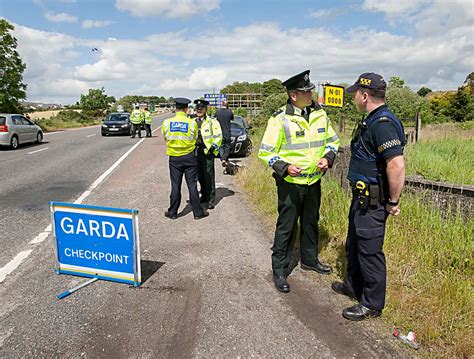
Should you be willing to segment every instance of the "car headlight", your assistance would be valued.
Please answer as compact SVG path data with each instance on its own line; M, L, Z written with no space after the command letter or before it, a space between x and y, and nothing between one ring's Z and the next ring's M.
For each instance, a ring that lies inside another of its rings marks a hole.
M107 125L105 124L102 125L103 128L107 128Z
M124 128L129 127L128 124L125 124L121 125L121 128Z
M247 135L245 134L241 135L237 138L237 141L245 141L247 137Z

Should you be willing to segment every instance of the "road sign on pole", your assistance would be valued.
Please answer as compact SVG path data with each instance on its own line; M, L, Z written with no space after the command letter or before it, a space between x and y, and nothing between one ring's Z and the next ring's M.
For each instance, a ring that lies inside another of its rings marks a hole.
M204 99L209 102L209 106L217 107L221 107L221 105L223 101L227 100L227 98L226 94L217 94L213 93L211 94L204 94Z
M51 202L52 222L56 243L57 273L69 274L120 282L132 284L138 287L141 283L140 254L138 224L138 211L133 209L125 209L55 202Z
M326 106L337 107L342 107L344 103L344 87L340 86L336 86L328 84L327 83L324 87L325 100L324 102Z

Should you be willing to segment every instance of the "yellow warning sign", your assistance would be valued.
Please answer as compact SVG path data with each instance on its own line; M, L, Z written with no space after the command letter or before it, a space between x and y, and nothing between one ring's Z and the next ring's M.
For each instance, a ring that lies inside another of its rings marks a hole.
M338 86L329 85L325 85L325 104L326 106L337 107L341 107L343 106L344 94L344 87Z

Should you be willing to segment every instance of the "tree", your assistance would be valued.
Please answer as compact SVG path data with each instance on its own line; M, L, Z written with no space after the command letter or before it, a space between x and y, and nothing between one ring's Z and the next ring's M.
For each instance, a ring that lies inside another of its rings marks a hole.
M16 50L17 44L16 38L9 33L14 30L14 26L5 20L0 18L0 112L14 113L15 112L22 112L20 103L18 101L26 99L26 91L27 85L22 82L23 78L23 73L26 67Z
M426 100L410 90L408 87L400 87L397 86L393 87L389 87L386 94L386 102L388 106L395 114L400 120L405 121L413 121L415 117L417 112L420 111L423 106L423 102Z
M389 81L388 87L397 88L403 88L405 83L401 78L397 77L391 77Z
M450 111L451 117L454 121L458 122L462 122L472 120L474 115L471 113L473 107L472 104L474 101L473 97L471 96L469 87L465 86L464 87L460 87L454 96L453 100L450 107L451 107Z
M417 92L418 95L422 97L424 97L429 93L433 91L429 88L424 86L420 88Z
M99 89L89 89L88 94L81 94L80 105L83 110L89 110L97 112L105 112L109 107L112 97L106 96L104 88ZM112 99L115 100L115 98Z
M281 80L277 79L272 79L267 81L263 82L262 87L263 93L265 97L274 94L286 93L286 89L282 84Z

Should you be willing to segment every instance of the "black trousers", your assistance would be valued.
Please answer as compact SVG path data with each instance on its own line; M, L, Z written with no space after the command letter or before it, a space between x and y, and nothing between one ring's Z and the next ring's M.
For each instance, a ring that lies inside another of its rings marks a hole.
M384 309L386 286L386 263L383 248L386 221L388 216L384 206L380 204L376 207L370 207L367 209L361 209L357 199L357 193L354 192L349 214L349 225L346 246L346 255L348 263L348 268L346 277L344 281L344 286L355 295L361 304L371 309L380 310Z
M171 185L170 206L168 210L169 214L173 215L177 214L181 201L181 187L183 175L184 174L189 193L190 200L194 216L200 216L204 214L204 210L199 202L199 196L197 188L197 163L196 158L192 152L183 156L169 156L169 166Z
M216 190L215 185L215 176L214 155L210 154L206 154L199 148L197 152L198 174L198 180L200 184L201 202L206 203L215 203Z
M152 136L151 129L151 124L145 124L146 136L146 137L150 137Z
M135 137L137 131L138 131L138 135L141 139L141 124L136 124L132 123L131 126L131 137Z
M228 137L223 135L223 138L221 146L219 149L220 158L223 160L227 161L229 159L230 153L231 138L229 133Z
M298 219L300 220L300 239L301 261L304 265L315 266L316 262L318 247L318 225L321 193L320 180L311 186L292 184L287 182L282 178L277 179L278 207L279 216L277 221L273 247L272 248L272 267L274 275L283 276L287 275L292 256Z

